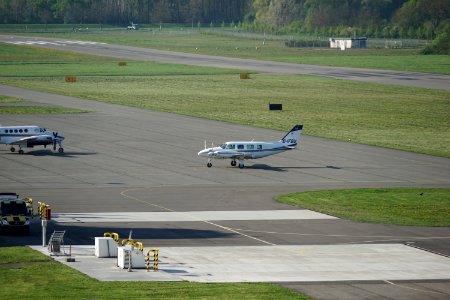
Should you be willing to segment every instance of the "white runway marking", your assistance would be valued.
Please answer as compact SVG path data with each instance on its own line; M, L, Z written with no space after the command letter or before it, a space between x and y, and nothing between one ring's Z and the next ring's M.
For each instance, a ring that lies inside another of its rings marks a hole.
M29 41L31 40L27 40L25 41L7 41L6 43L17 45L56 45L56 46L69 44L74 45L76 44L81 45L88 45L107 44L102 42L82 41L81 41L59 40L54 42L44 41L35 40Z
M80 223L131 222L172 222L203 221L252 220L300 220L323 219L338 219L338 218L315 212L308 210L262 210L258 211L198 211L176 212L110 212L88 213L55 213L51 218L58 223Z

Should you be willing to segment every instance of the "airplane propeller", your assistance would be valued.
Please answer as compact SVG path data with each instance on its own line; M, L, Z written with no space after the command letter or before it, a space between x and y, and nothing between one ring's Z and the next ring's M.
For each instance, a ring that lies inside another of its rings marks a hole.
M204 140L204 148L206 151L207 147L207 142L208 141ZM211 148L214 148L214 142L211 143Z

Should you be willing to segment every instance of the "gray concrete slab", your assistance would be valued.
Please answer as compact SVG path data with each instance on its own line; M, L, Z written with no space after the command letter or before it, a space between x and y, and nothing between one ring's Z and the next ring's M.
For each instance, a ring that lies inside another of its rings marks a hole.
M194 65L214 67L230 68L240 70L251 70L261 72L284 74L298 74L354 80L369 82L392 84L418 87L442 89L450 90L450 75L413 72L408 72L354 68L323 66L276 62L213 56L185 53L181 53L127 46L85 41L79 41L53 38L31 37L4 35L0 35L0 42L4 42L19 45L32 45L52 49L72 51L87 54L99 55L123 59L154 61L175 64Z
M254 210L252 211L190 211L176 212L172 211L168 212L107 212L85 213L58 213L53 215L52 218L55 222L62 223L101 223L124 222L186 222L201 221L240 220L306 220L329 219L338 219L335 217L308 210Z
M59 255L51 255L48 250L46 247L38 246L32 246L30 247L46 255L52 256L56 260L85 274L95 279L102 281L175 281L181 281L183 280L174 276L169 272L162 271L156 272L151 271L149 272L145 269L134 269L130 272L126 269L122 269L117 266L117 258L99 258L95 256L95 250L94 246L72 246L70 253L68 247L64 248ZM74 258L75 262L67 262L68 257Z
M163 281L170 280L177 281L182 280L196 282L284 282L289 281L304 282L349 281L353 280L367 281L450 279L450 258L441 256L403 245L395 244L356 244L352 245L322 245L300 246L296 245L282 246L249 246L203 247L165 247L159 248L159 274L140 272L130 274L125 270L115 267L118 260L94 257L94 246L72 246L71 251L77 262L65 263L65 257L56 257L56 259L98 280L115 281ZM48 255L48 250L42 247L36 246L34 248ZM145 254L149 249L144 249Z

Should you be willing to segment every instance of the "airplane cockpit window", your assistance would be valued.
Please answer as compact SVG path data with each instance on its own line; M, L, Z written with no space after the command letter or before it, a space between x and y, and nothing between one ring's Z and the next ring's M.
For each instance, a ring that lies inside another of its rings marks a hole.
M244 145L239 145L238 144L237 149L244 149Z
M257 149L260 150L262 150L262 145L257 145Z
M227 149L235 149L235 145L233 144L228 144L226 148Z
M223 149L227 148L226 147L226 144L221 144L219 147Z

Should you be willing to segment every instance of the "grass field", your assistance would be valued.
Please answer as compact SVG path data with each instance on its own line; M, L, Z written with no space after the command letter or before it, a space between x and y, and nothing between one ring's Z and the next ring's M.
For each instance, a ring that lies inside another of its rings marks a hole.
M49 33L38 33L34 35L61 38L97 41L174 51L222 56L226 56L297 63L365 68L450 74L450 57L446 55L421 55L419 49L349 49L343 52L337 49L319 48L289 48L284 45L284 40L267 40L262 37L248 36L244 34L237 36L224 35L219 32L211 33L195 30L170 28L160 31L155 29L151 30L129 31L124 30L108 31ZM27 32L22 34L33 35ZM291 39L287 35L286 40Z
M0 95L0 104L6 104L21 103L25 101L22 99Z
M10 106L4 107L6 106L0 106L0 115L3 114L64 114L83 113L88 111L70 108L51 106Z
M308 297L298 294L280 286L268 283L209 284L182 282L99 282L71 268L54 261L48 257L27 247L1 247L0 252L0 260L1 294L4 299L59 299L63 298L72 299L309 299Z
M419 226L450 226L450 189L408 188L403 188L381 189L372 189L334 190L294 193L276 197L276 201L311 210L342 218L362 222Z
M0 82L48 92L153 110L162 111L285 131L297 123L303 123L305 134L386 147L441 156L450 157L450 92L444 91L411 88L305 76L283 76L253 75L251 80L240 80L237 75L145 76L122 76L80 77L76 83L66 83L63 78L1 78ZM284 111L273 112L268 111L268 102L283 104Z
M441 156L450 157L450 91L386 85L317 77L252 74L250 80L240 80L236 70L128 61L127 66L119 67L116 60L51 50L3 44L0 48L0 82L50 92L141 108L174 113L286 131L299 121L305 125L305 134ZM268 102L283 104L284 110L280 112L268 112ZM66 83L63 75L78 75L77 83ZM5 108L2 113L8 113Z
M3 114L58 114L81 113L88 111L76 109L63 107L53 106L46 106L24 105L18 105L16 104L25 102L25 100L12 97L9 97L0 95L0 115Z
M97 56L85 55L30 46L26 47L0 43L0 76L13 77L37 77L73 76L95 76L97 75L120 76L165 75L201 75L224 74L234 74L239 73L239 70L235 70L220 68L213 68L167 64L162 64L149 62L135 61L126 61L126 66L118 66L120 60Z

